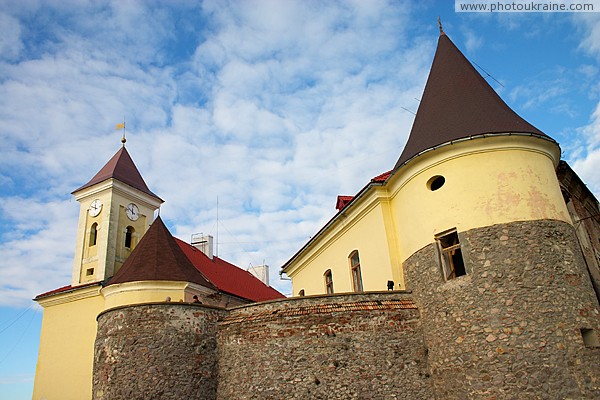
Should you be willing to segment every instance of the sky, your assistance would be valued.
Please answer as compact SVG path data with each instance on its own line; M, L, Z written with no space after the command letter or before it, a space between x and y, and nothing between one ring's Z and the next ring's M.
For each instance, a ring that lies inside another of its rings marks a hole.
M392 169L405 144L433 58L439 33L437 18L441 18L445 32L469 60L477 64L497 92L521 116L559 142L565 158L596 195L600 195L600 45L600 13L454 13L454 1L291 1L265 1L0 0L0 400L31 398L43 310L31 300L36 295L70 283L79 205L69 193L88 181L120 148L121 133L114 126L126 119L127 148L151 190L165 200L160 214L173 235L188 241L193 232L218 236L218 255L244 269L265 263L271 267L271 285L290 295L290 282L278 279L279 268L335 214L336 195L354 195L373 177Z

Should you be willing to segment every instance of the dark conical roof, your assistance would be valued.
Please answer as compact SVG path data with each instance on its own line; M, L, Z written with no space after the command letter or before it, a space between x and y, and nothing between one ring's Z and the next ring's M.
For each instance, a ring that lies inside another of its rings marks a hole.
M191 262L181 249L163 222L158 216L139 243L114 277L109 281L109 285L114 284L138 281L151 281L155 280L192 282L212 289L216 288Z
M437 49L421 101L406 145L394 168L394 170L421 152L455 140L483 134L504 133L522 133L536 135L551 139L542 132L515 113L499 96L477 71L448 37L442 32L439 38Z
M124 145L120 149L107 163L89 182L72 192L75 193L81 190L111 178L118 180L145 193L162 201L157 195L150 191L128 152Z

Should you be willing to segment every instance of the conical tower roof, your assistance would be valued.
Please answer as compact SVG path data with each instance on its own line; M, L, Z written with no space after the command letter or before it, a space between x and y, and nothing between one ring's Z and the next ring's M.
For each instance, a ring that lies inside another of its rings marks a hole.
M108 285L139 281L181 281L195 283L213 289L217 289L191 262L181 249L159 216L153 223L121 268L108 283Z
M551 140L548 136L516 114L499 96L459 50L442 30L439 38L436 52L426 85L407 143L393 170L398 168L412 158L424 151L455 140L485 134L515 133L536 135Z
M150 191L128 152L124 145L119 150L107 163L89 182L72 192L75 193L79 191L111 178L117 180L143 192L157 199L163 201L157 195Z

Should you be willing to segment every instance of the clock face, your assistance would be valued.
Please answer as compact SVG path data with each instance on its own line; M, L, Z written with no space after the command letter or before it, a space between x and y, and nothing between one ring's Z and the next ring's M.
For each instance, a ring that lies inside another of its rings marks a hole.
M127 216L130 220L135 221L139 218L139 210L138 206L133 203L129 203L131 204L128 204L125 210Z
M94 217L100 214L103 205L101 201L102 200L96 199L90 204L89 211L90 216Z

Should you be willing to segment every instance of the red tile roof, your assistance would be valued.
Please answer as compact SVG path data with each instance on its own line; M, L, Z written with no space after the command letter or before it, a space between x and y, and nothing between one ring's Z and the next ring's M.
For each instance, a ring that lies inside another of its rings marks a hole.
M159 280L192 282L213 289L217 289L191 262L170 233L159 215L117 273L109 280L108 285L139 281Z
M498 95L481 75L477 71L448 37L443 32L439 38L436 53L418 110L406 145L393 170L395 170L421 152L451 141L483 134L506 133L521 133L534 135L552 140L542 132L515 113Z
M341 210L349 203L353 200L354 196L348 196L338 195L337 198L336 204L336 208L337 210Z
M390 170L375 177L371 179L371 182L379 182L377 183L385 182L389 176L390 176L393 171L394 170Z
M412 299L390 299L388 300L368 300L336 303L314 304L308 304L294 307L293 305L286 308L280 309L275 313L271 309L260 312L255 312L249 315L229 315L221 324L225 325L249 321L259 321L273 320L285 317L321 314L330 314L336 312L342 312L372 310L387 310L418 309Z
M81 190L111 178L118 180L151 196L161 201L161 199L149 189L126 149L123 145L119 150L107 163L89 182L72 192L75 193Z
M176 242L190 260L202 274L220 290L233 295L253 301L264 301L285 298L285 296L273 288L265 284L250 273L226 261L215 256L211 259L201 251L193 246L181 240L175 238Z
M149 280L159 280L191 282L241 298L253 301L264 301L285 298L285 296L273 288L265 284L250 273L216 256L211 259L198 249L172 236L159 216L153 223L129 257L115 276L110 279L107 285L129 282ZM38 295L36 299L88 286L101 284L101 281L74 287L69 285Z
M88 283L76 286L68 285L37 295L34 299L36 301L44 297L50 296L55 294L68 292L70 291L101 284L101 282L90 282L92 283Z

